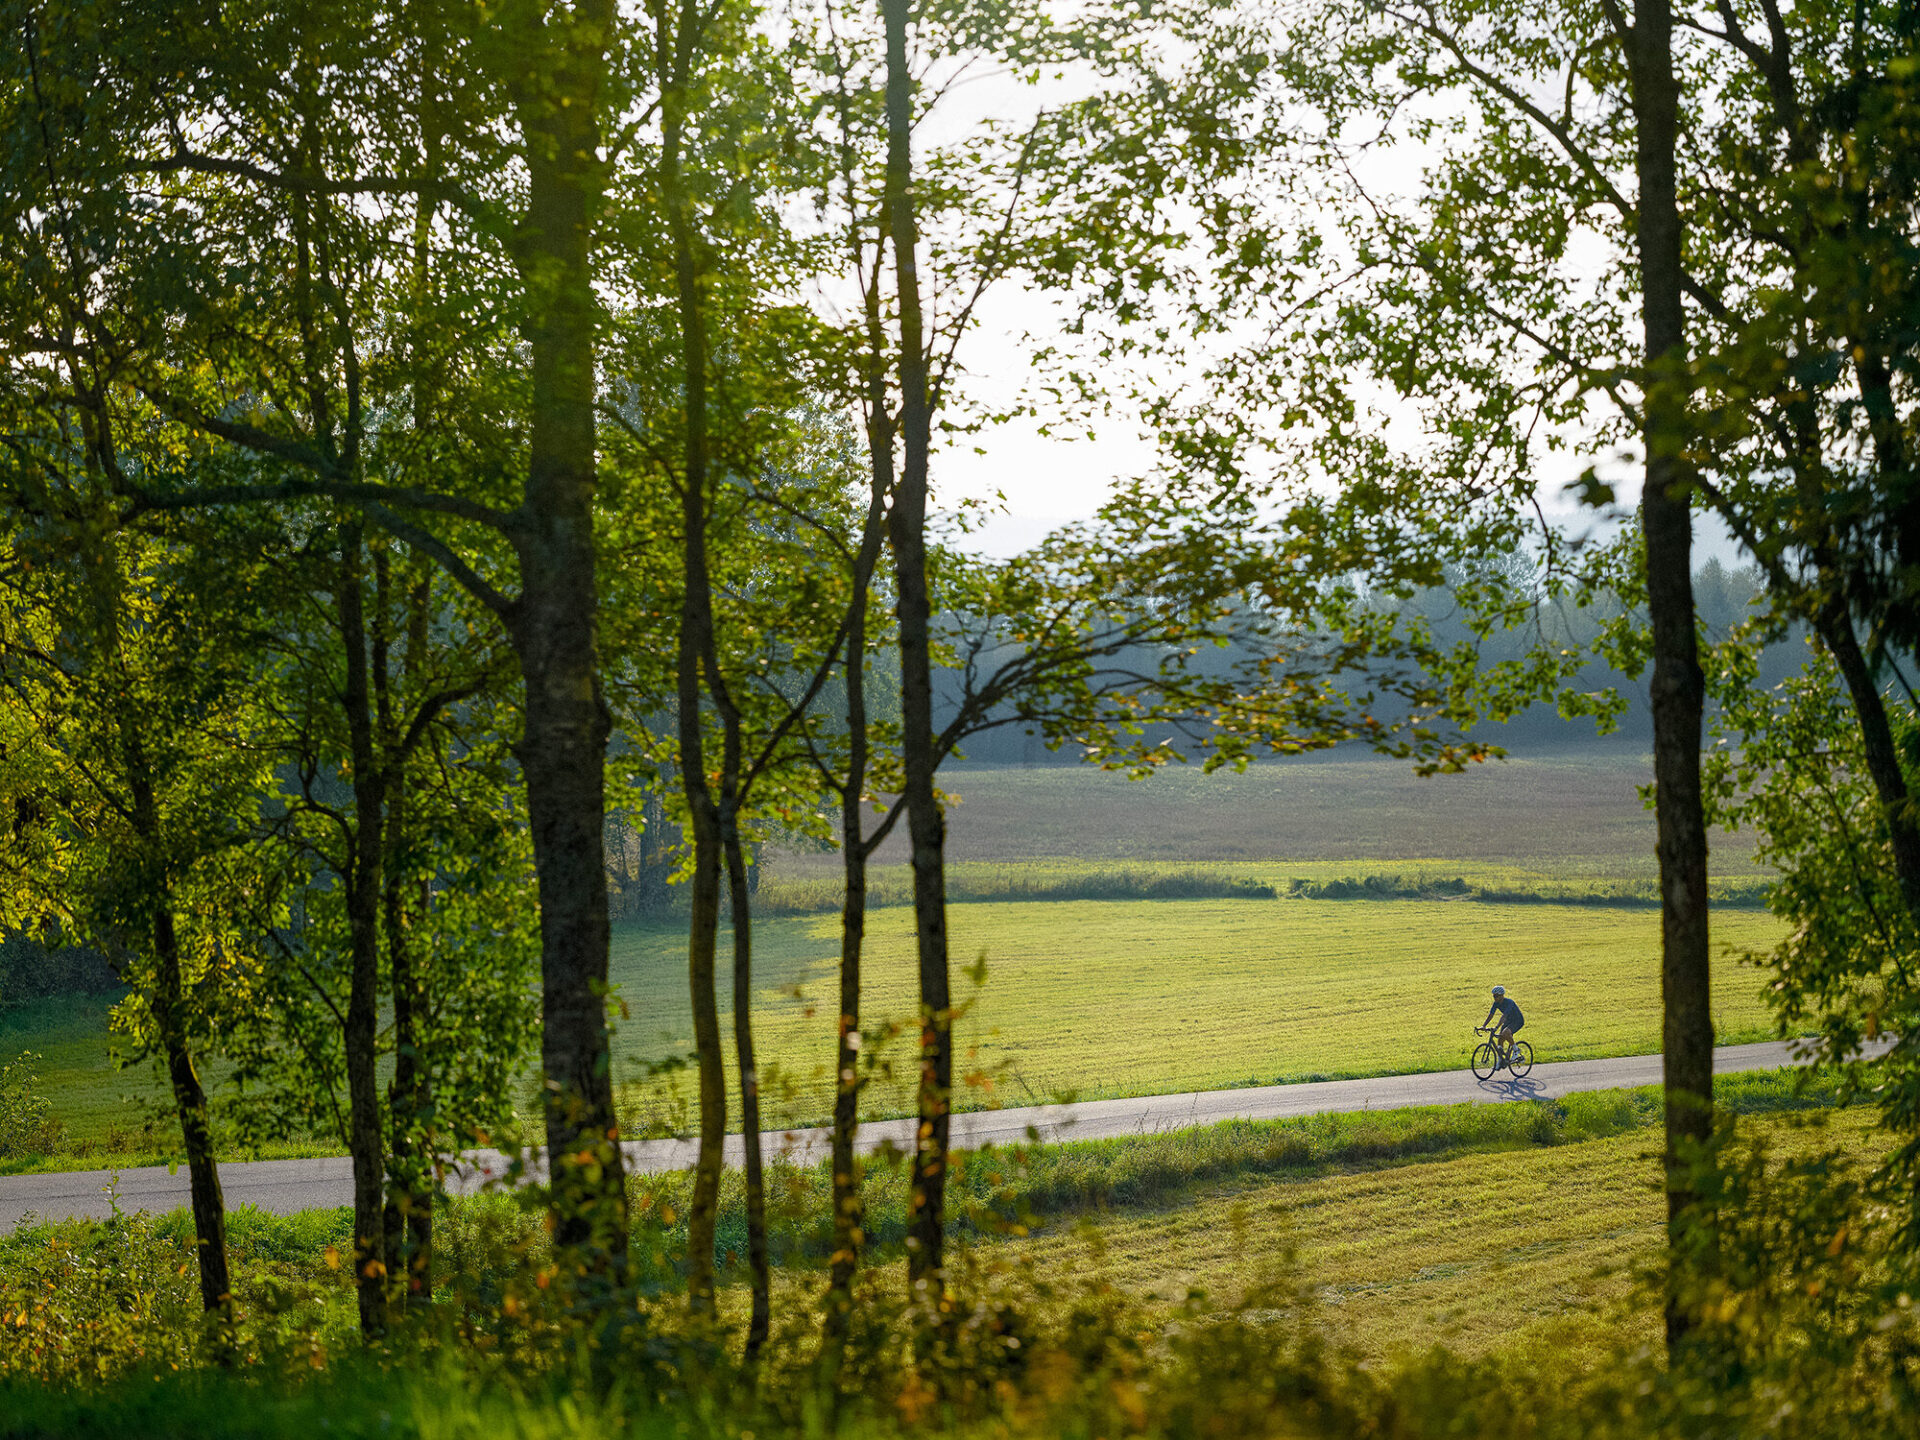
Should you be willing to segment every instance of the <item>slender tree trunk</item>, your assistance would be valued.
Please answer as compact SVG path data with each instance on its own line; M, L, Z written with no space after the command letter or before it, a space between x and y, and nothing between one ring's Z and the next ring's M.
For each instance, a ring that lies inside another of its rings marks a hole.
M184 983L171 905L163 898L155 913L153 938L158 984L151 1006L167 1066L186 1156L204 1311L232 1319L232 1302L223 1199L213 1142L208 1101L194 1064L183 1021Z
M392 998L395 1060L388 1093L390 1175L384 1218L385 1247L392 1301L401 1308L412 1298L428 1296L431 1289L431 1224L434 1197L427 1154L418 1134L429 1103L429 1082L421 1057L420 1011L421 987L416 971L406 903L406 879L390 856L382 903ZM390 827L397 833L408 823L405 770L396 773L389 806Z
M889 142L884 193L891 223L900 335L902 469L889 526L895 564L901 673L903 790L913 869L921 1020L921 1053L918 1093L918 1138L912 1165L907 1240L911 1298L931 1306L938 1303L944 1283L944 1204L948 1162L952 1065L952 1022L944 882L944 817L935 788L936 754L932 715L931 605L926 555L931 405L917 269L917 216L912 184L912 79L907 63L906 32L911 0L882 0L887 52L886 110Z
M729 881L734 949L733 978L734 1028L742 1107L745 1193L748 1229L748 1254L752 1296L745 1359L752 1364L767 1340L770 1326L770 1268L768 1248L759 1087L752 1029L752 964L751 909L747 869L736 818L730 806L722 821L722 836Z
M1712 1131L1712 1030L1709 983L1707 844L1699 767L1704 697L1691 584L1691 503L1688 495L1686 337L1682 292L1682 236L1676 184L1678 88L1673 69L1671 0L1636 0L1630 69L1638 131L1639 238L1647 382L1645 408L1646 479L1642 505L1648 601L1653 637L1652 703L1663 948L1663 1040L1670 1275L1666 1316L1667 1345L1676 1346L1693 1326L1684 1261L1699 1237L1692 1231L1707 1221L1693 1176Z
M703 780L695 783L700 757L698 747L688 759L687 722L681 719L683 770L688 790L694 846L694 866L690 884L689 977L698 1068L699 1144L688 1216L688 1290L691 1307L699 1313L710 1313L714 1303L717 1214L724 1157L727 1098L715 985L716 951L721 863L719 837ZM696 707L692 728L700 724Z
M831 1174L834 1234L823 1323L823 1373L837 1383L852 1306L852 1285L864 1244L864 1209L856 1147L860 1077L862 966L867 895L867 868L874 842L866 836L863 812L870 760L865 671L872 580L885 532L886 509L895 487L892 418L888 410L885 356L877 275L865 298L870 357L867 436L872 488L859 551L851 571L844 667L848 745L847 769L840 789L843 884L835 1102L831 1143Z
M673 250L682 345L684 412L682 503L683 597L677 668L679 760L694 844L689 943L689 979L699 1074L700 1135L689 1214L688 1300L695 1312L710 1313L714 1303L715 1238L726 1129L726 1091L715 982L720 876L724 862L720 815L706 772L702 723L702 669L715 648L711 582L707 550L707 359L704 310L691 209L679 169L684 147L684 50L691 38L683 30L669 42L676 52L663 82L661 184Z
M412 840L408 767L383 643L377 650L375 672L383 748L393 757L389 801L390 828L382 906L392 998L395 1060L388 1095L390 1175L385 1216L386 1253L392 1304L402 1309L413 1299L432 1297L432 1228L436 1188L424 1125L431 1106L432 1081L421 1052L425 997L410 932L414 918L424 919L430 896L427 881L418 881L417 917L409 917L406 903L408 850ZM441 173L442 123L438 98L443 52L437 30L424 32L419 84L422 175L437 177ZM413 248L414 325L423 326L433 298L432 233L437 203L424 195L415 197ZM423 577L408 589L404 664L410 673L425 665L432 584ZM416 332L410 347L412 425L416 436L426 437L431 430L434 390L431 363ZM383 548L378 557L379 635L384 639L391 602L388 555Z
M823 1323L824 1350L831 1374L837 1377L852 1307L852 1284L864 1243L864 1210L855 1150L858 1120L861 992L868 859L862 810L868 759L864 672L866 641L866 586L856 582L847 643L846 682L849 752L846 783L841 792L841 841L844 880L839 978L839 1013L835 1068L836 1083L831 1142L831 1179L834 1231Z
M234 1317L222 1191L217 1167L208 1101L192 1057L185 1016L185 986L170 887L164 876L165 856L155 855L156 881L150 937L155 965L155 989L149 1000L179 1119L189 1175L191 1206L204 1311L229 1325ZM123 746L131 796L134 828L143 843L157 850L160 844L159 811L151 764L137 723L132 716L122 716Z
M353 1261L361 1330L370 1337L384 1332L387 1320L387 1279L384 1208L385 1152L377 1068L379 964L379 906L384 876L385 780L382 757L376 753L363 594L362 535L357 522L340 527L341 560L337 603L345 660L343 703L348 730L355 812L352 852L342 870L349 925L351 970L344 1033L354 1198Z
M430 1149L424 1142L423 1127L431 1100L431 1081L423 1056L424 993L413 941L414 916L408 910L411 828L409 759L396 715L385 623L377 627L373 670L382 749L388 757L387 826L381 906L393 1010L394 1065L388 1088L389 1174L384 1220L390 1303L396 1310L431 1291L431 1231L434 1197ZM426 652L429 586L422 581L408 594L406 664L409 670L420 665ZM391 612L387 556L377 555L377 599L382 616ZM425 883L418 883L417 913L423 915L427 899Z
M609 932L604 857L604 760L610 721L598 674L594 501L596 483L595 378L595 298L590 235L600 180L599 93L614 16L611 0L584 0L542 21L533 75L515 94L517 121L527 142L528 202L517 252L528 296L531 403L528 472L514 540L523 590L511 616L511 633L525 683L525 726L518 757L525 778L541 912L543 1033L542 1058L553 1237L577 1274L592 1269L624 1282L627 1241L625 1172L614 1105L606 1001Z
M222 1192L215 1155L207 1097L194 1064L183 1020L184 988L177 937L170 904L164 895L154 914L153 935L157 985L151 1004L181 1127L190 1185L190 1198L204 1311L232 1319L232 1300Z

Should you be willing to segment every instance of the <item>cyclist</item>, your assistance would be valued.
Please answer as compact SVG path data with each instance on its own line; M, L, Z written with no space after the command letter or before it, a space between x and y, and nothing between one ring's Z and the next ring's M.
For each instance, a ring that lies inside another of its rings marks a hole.
M1502 1018L1497 1037L1500 1047L1500 1063L1506 1063L1514 1036L1524 1025L1524 1017L1519 1006L1512 998L1508 997L1504 985L1495 985L1492 989L1493 1000L1485 1024L1490 1024L1497 1013Z

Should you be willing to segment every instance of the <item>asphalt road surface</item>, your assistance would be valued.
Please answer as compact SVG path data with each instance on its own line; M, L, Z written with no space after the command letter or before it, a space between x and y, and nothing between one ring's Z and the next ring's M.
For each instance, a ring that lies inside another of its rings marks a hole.
M1525 1080L1502 1075L1485 1083L1462 1071L1246 1088L957 1114L952 1122L955 1147L1106 1138L1177 1131L1232 1120L1261 1120L1333 1112L1557 1098L1575 1092L1660 1084L1661 1058L1653 1055L1537 1064ZM115 1194L122 1211L164 1212L189 1203L187 1172L154 1168L0 1176L0 1231L9 1230L29 1216L41 1221L110 1215ZM351 1167L346 1157L230 1163L219 1171L228 1207L250 1204L278 1215L352 1204ZM1715 1073L1770 1069L1797 1063L1791 1041L1717 1048ZM690 1168L697 1148L692 1140L631 1141L625 1147L630 1167L642 1173ZM830 1138L825 1128L768 1133L766 1151L808 1165L826 1157ZM506 1162L497 1151L468 1153L448 1188L466 1194L498 1181ZM859 1147L869 1152L887 1145L912 1147L914 1120L867 1122L859 1131ZM736 1135L727 1139L727 1163L741 1163L742 1141Z

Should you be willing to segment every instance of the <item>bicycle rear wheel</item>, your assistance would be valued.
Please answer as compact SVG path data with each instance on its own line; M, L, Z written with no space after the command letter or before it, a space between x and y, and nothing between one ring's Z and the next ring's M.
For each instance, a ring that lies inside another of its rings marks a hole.
M1498 1068L1498 1057L1496 1047L1490 1042L1483 1042L1473 1050L1471 1061L1472 1072L1478 1080L1484 1081L1490 1079Z
M1533 1062L1533 1052L1529 1043L1521 1040L1517 1040L1512 1043L1508 1058L1508 1068L1517 1079L1523 1077L1529 1072Z

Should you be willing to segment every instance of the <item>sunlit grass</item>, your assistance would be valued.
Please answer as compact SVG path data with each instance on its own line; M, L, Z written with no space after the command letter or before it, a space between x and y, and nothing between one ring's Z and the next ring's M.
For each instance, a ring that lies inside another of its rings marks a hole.
M983 1082L965 1091L961 1105L1024 1104L1065 1093L1095 1098L1461 1067L1495 981L1519 996L1542 1061L1652 1052L1659 1048L1658 913L1568 906L1405 901L1199 900L1191 901L956 904L950 919L957 969L984 955L989 973L958 1030L965 1063ZM815 1122L826 1113L833 1040L837 917L772 918L757 927L759 1059L779 1077L773 1091L783 1123ZM616 933L613 976L629 1012L617 1038L618 1075L632 1078L646 1062L691 1050L682 934L675 924L622 926ZM908 1020L917 1014L910 910L877 910L869 923L866 1019ZM1758 972L1725 959L1715 967L1716 1028L1723 1044L1771 1035ZM869 1114L909 1113L912 1099L911 1035L894 1041L894 1073L868 1090ZM1715 917L1717 945L1738 949L1771 945L1779 926L1766 914L1731 910ZM651 1112L671 1121L672 1106L657 1104Z
M1319 1321L1332 1338L1372 1358L1441 1344L1466 1355L1543 1347L1574 1364L1626 1339L1656 1340L1659 1313L1635 1283L1637 1272L1658 1260L1664 1240L1665 1202L1658 1178L1659 1130L1649 1130L1549 1149L1489 1153L1298 1180L1278 1179L1235 1184L1179 1205L1066 1226L1014 1243L1044 1273L1095 1273L1173 1304L1196 1290L1221 1307L1236 1303L1288 1256L1320 1303ZM1857 1110L1759 1122L1785 1155L1834 1146L1865 1156L1874 1150L1871 1114Z

